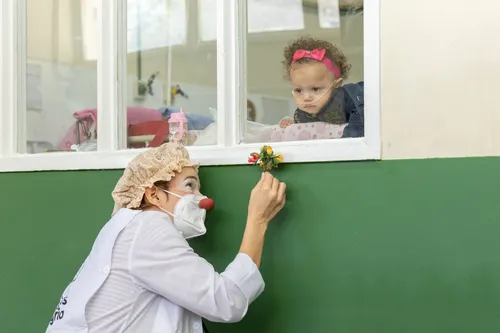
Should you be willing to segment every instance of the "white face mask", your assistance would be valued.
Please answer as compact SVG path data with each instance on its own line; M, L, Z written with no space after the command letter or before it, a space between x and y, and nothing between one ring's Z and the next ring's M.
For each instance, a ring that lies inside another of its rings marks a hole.
M202 196L196 196L193 194L187 194L183 196L161 189L165 192L180 198L175 207L173 214L162 208L158 207L163 211L173 216L173 224L185 239L193 238L204 235L207 231L205 225L206 210L199 207L200 201L208 197Z

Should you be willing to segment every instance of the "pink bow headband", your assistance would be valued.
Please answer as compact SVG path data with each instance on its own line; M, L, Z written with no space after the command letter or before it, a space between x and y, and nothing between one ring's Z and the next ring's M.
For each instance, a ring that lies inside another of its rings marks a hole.
M321 62L334 74L336 78L340 78L341 76L339 67L335 66L330 59L325 57L326 49L314 49L310 51L308 50L300 49L295 51L292 62L292 64L303 58L309 58Z

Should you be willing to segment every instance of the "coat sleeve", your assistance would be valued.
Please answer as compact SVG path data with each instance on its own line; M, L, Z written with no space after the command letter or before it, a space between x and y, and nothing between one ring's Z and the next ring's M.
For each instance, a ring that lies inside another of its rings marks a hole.
M129 263L129 269L135 283L142 287L163 297L180 306L213 322L238 322L245 316L249 306L260 294L264 288L264 281L256 265L246 254L238 254L221 275L215 271L213 266L204 259L197 255L172 224L166 214L164 218L158 217L142 221L136 233L135 240L131 248Z
M345 94L345 107L348 118L348 125L344 129L342 138L350 138L363 137L364 135L364 82L359 82L354 84L348 84L343 87Z

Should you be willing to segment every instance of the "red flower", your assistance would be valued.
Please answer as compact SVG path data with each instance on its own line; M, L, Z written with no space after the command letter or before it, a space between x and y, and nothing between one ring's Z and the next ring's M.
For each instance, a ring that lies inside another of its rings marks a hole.
M259 159L259 155L257 154L251 154L249 158L248 159L248 163L256 163Z

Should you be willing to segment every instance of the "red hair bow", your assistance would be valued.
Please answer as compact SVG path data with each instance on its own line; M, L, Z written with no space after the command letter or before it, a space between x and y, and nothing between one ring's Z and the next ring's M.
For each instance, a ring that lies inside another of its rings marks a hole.
M325 49L314 49L310 51L308 50L299 49L301 50L297 50L294 54L292 63L297 61L303 58L310 58L318 61L322 61L326 52Z
M305 58L309 58L323 63L327 68L329 70L334 74L336 78L341 78L341 72L338 66L334 65L332 61L325 57L326 49L318 49L308 50L300 49L295 51L292 62L292 64L301 59Z

